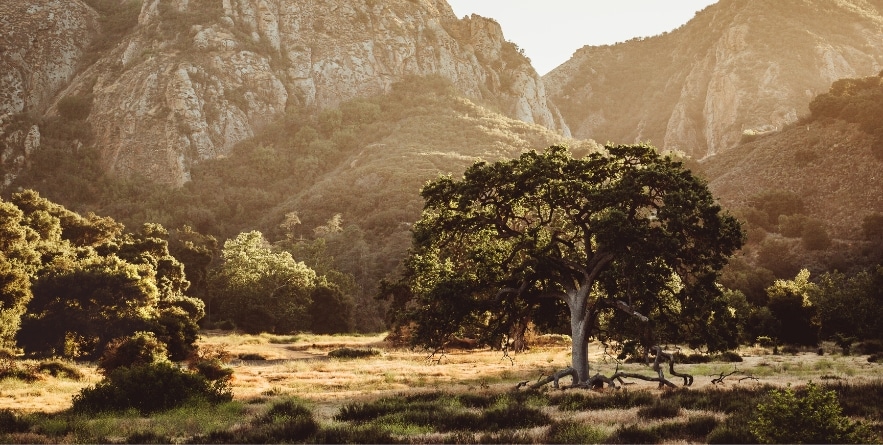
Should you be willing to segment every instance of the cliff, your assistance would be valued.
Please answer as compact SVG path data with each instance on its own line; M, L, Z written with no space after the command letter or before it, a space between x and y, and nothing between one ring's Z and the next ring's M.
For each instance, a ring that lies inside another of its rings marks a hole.
M2 88L24 98L16 102L4 98L3 110L10 108L9 103L21 103L16 111L44 112L48 100L72 97L92 100L87 120L108 172L124 177L140 176L155 182L179 185L188 181L193 163L227 155L235 144L254 135L257 130L287 114L316 113L350 99L382 93L406 76L437 74L449 79L462 94L528 123L537 123L569 135L558 112L547 101L542 80L514 45L506 41L498 22L476 16L458 19L444 0L340 1L296 2L281 0L143 0L135 27L95 62L71 80L72 72L50 64L53 54L37 52L16 41L9 44L32 59L38 76L58 81L53 89L42 89L32 105L24 99L36 94L31 83L20 81L21 89L7 84ZM80 11L77 21L81 35L93 27L87 19L96 14L78 0L53 0L59 8ZM37 41L50 40L66 26L59 21L45 24L50 29L29 33ZM24 10L48 3L40 0L25 0L15 7Z
M569 61L543 77L550 95L563 114L575 137L627 143L644 140L669 150L679 150L700 159L736 147L744 134L761 133L781 128L808 113L807 105L814 96L823 92L838 78L875 75L883 66L883 2L875 0L722 0L701 11L687 24L672 32L650 38L637 39L611 46L581 48Z
M98 15L84 4L60 0L28 1L0 0L0 82L0 162L3 185L8 184L15 171L23 166L31 152L40 146L40 128L17 115L24 113L40 115L48 109L56 95L73 80L82 57L98 32Z

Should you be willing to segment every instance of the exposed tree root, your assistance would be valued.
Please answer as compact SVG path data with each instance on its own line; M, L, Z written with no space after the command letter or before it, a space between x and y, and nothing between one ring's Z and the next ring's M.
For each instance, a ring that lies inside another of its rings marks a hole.
M656 358L653 363L653 370L656 371L656 376L649 376L641 374L617 371L609 377L598 374L594 375L584 382L579 382L576 370L571 367L558 371L548 376L542 376L534 383L528 386L532 389L536 389L552 382L554 389L583 388L601 388L605 385L610 388L620 388L615 384L619 381L620 385L628 384L624 379L629 378L647 381L654 381L659 383L659 388L667 387L672 388L677 388L676 384L667 379L661 365L661 361L668 361L670 374L683 379L683 386L691 386L694 380L692 375L678 372L674 369L675 361L675 354L664 352L660 346L655 346L651 348L655 353ZM559 383L560 379L569 376L573 382L570 386L562 387ZM526 386L527 382L520 382L516 389Z

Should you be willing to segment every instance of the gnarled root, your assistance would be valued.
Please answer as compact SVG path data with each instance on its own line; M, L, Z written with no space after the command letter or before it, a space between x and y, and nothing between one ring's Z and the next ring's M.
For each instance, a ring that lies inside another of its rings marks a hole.
M683 379L683 386L691 386L693 382L693 375L678 372L674 369L675 361L675 356L662 350L658 345L652 348L656 355L653 365L653 370L656 371L656 376L648 376L640 374L617 371L610 377L606 377L600 374L595 375L584 382L577 382L578 377L575 369L571 367L556 372L551 375L542 377L530 386L531 389L536 389L552 382L555 389L579 388L594 388L599 389L606 385L610 388L619 388L615 385L617 381L622 385L626 385L624 378L630 378L658 382L660 387L678 388L676 384L667 379L661 365L661 361L668 361L670 374ZM573 383L569 386L562 388L559 384L560 379L569 376L573 379ZM526 382L522 382L517 387L526 386Z

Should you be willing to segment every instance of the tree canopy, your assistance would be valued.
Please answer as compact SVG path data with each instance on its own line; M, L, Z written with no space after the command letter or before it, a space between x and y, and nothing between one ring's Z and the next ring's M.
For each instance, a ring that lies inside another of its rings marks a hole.
M98 358L109 342L142 331L152 332L167 345L171 358L181 360L190 352L198 334L197 322L203 315L202 301L185 295L188 285L182 264L169 254L167 243L168 233L158 224L146 224L138 233L124 233L122 225L111 219L90 214L82 216L42 197L32 190L25 190L0 203L0 317L4 323L0 331L0 347L20 346L30 354L88 358Z
M575 384L589 380L587 352L589 338L647 338L651 341L687 340L694 344L706 343L718 348L734 345L736 333L726 329L731 313L715 281L718 272L743 242L744 235L737 219L723 213L703 181L692 175L682 164L645 144L612 146L575 160L566 147L554 146L542 153L526 152L518 158L491 163L477 162L458 181L447 175L429 183L421 190L425 203L421 219L413 228L413 244L400 281L383 284L382 295L392 299L397 323L412 323L414 343L437 348L456 335L475 336L493 346L523 332L528 322L549 327L566 327L572 335Z

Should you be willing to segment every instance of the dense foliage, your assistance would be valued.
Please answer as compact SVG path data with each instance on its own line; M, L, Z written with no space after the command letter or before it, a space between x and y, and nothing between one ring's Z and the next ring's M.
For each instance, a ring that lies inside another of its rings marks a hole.
M800 393L791 388L772 390L757 407L754 417L749 424L751 431L760 443L872 443L872 433L867 427L844 416L835 392L811 383Z
M582 383L588 378L587 346L590 337L618 340L639 338L648 347L660 341L682 341L719 350L735 346L735 320L714 278L729 256L740 247L744 237L737 220L723 213L702 181L691 175L680 163L658 154L652 146L612 146L575 160L566 148L554 145L544 153L528 152L516 159L494 163L477 162L458 181L446 176L428 184L421 193L426 201L422 219L415 225L413 246L403 278L385 289L399 312L401 323L414 323L414 342L437 349L456 335L476 335L490 345L500 345L510 337L521 337L529 322L551 327L569 324L573 345L573 365ZM643 325L634 321L636 315L650 323Z
M136 233L124 233L122 224L91 214L84 217L44 198L30 190L13 195L10 201L1 201L3 242L0 246L0 264L5 277L0 314L7 319L3 331L3 346L10 347L17 344L30 354L98 359L109 342L143 331L151 332L166 345L173 358L180 360L188 354L197 336L198 321L203 315L202 301L185 295L188 285L182 264L168 253L166 232L161 226L149 224Z

